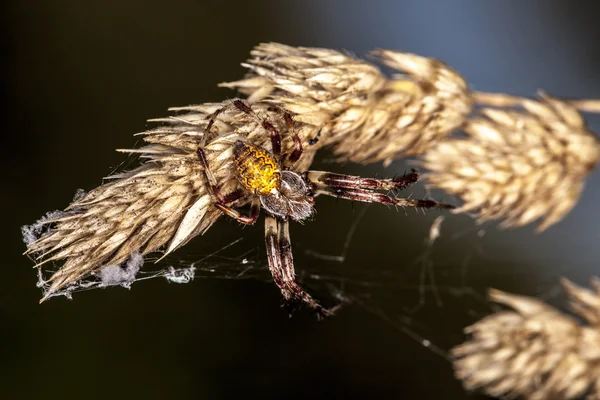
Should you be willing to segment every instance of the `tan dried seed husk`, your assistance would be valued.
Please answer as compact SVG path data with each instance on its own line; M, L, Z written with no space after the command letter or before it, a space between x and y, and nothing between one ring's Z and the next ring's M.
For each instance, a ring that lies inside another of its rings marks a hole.
M583 188L585 178L596 164L600 153L600 144L594 134L586 128L583 117L572 105L544 94L539 100L520 99L521 108L501 108L485 107L477 111L469 120L464 129L466 136L461 138L452 138L431 148L422 155L422 165L431 172L425 176L433 188L439 188L462 199L465 204L454 212L474 211L480 221L503 219L502 227L522 226L540 218L539 232L562 219L576 203Z
M477 390L494 397L509 396L537 400L554 398L567 399L577 398L587 393L590 398L600 398L600 327L597 322L600 311L600 282L594 278L591 290L580 287L564 279L563 284L569 294L573 310L589 323L584 325L544 303L532 298L491 290L490 298L494 301L505 305L513 309L496 313L481 320L464 330L470 337L468 341L452 349L456 376L468 390Z
M378 68L362 60L333 50L316 48L292 47L274 43L258 45L251 53L252 57L244 66L251 70L247 79L220 85L237 89L251 100L263 100L279 105L295 113L296 119L320 129L320 138L327 145L333 145L334 153L344 160L366 163L381 161L388 164L394 159L404 155L421 153L433 144L442 140L464 123L472 107L470 92L463 77L440 61L411 54L387 50L378 50L372 53L379 62L402 73L390 80L383 75Z

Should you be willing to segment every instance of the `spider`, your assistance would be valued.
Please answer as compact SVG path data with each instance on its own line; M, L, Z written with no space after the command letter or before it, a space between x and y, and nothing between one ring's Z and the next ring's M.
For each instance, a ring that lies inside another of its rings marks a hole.
M287 305L304 304L311 308L320 316L329 316L332 311L323 307L295 281L295 274L289 230L289 221L303 222L314 214L314 196L323 195L363 202L390 205L430 208L434 207L454 208L454 206L430 200L420 200L392 197L377 190L398 190L406 188L418 180L418 172L414 170L407 174L389 179L366 178L321 171L309 171L301 173L292 170L294 163L299 160L303 152L302 142L294 130L294 122L290 113L278 107L269 108L283 116L287 130L294 142L294 150L288 156L281 154L281 134L269 120L260 116L247 104L240 100L235 100L212 114L206 128L208 133L219 114L231 107L238 109L259 123L270 135L272 151L246 141L238 140L233 143L233 154L236 177L243 188L226 195L221 192L202 148L197 148L197 155L203 167L209 190L217 208L225 214L246 225L253 225L258 219L261 206L266 213L265 224L265 238L269 270ZM249 193L251 197L251 212L247 215L243 215L229 205Z

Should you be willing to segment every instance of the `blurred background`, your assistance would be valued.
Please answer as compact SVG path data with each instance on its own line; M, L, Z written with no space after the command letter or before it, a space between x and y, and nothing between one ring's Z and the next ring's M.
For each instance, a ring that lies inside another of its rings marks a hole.
M351 301L332 319L319 322L306 311L289 318L282 308L280 294L267 273L262 224L246 228L226 218L161 264L184 267L195 261L201 276L187 285L177 285L158 278L135 283L130 291L120 288L75 293L73 302L61 297L40 305L36 271L26 256L19 229L52 210L66 208L77 188L92 189L116 168L131 167L137 162L113 150L140 144L132 135L149 127L145 119L169 115L166 108L233 98L236 93L216 87L217 83L241 78L246 71L239 65L259 42L275 41L291 45L335 48L361 56L375 48L397 49L441 59L466 76L474 89L532 96L539 88L561 97L600 97L600 26L597 22L599 3L548 1L517 2L367 1L240 2L176 0L7 2L1 15L3 91L3 170L4 250L0 297L0 392L3 399L131 399L224 399L242 396L269 398L403 398L407 393L418 398L479 398L465 392L454 378L446 351L464 340L462 329L495 309L484 300L487 287L541 297L564 309L558 278L565 275L579 284L598 274L600 174L594 172L576 209L562 222L538 236L531 227L503 232L494 225L476 226L471 219L447 214L441 228L442 237L429 249L426 242L432 222L441 212L398 211L318 198L316 221L291 227L296 267L310 293L331 306L339 295ZM372 176L394 175L408 169L402 160L388 166L338 165L325 152L315 164L314 168ZM421 184L406 192L416 198L428 195ZM591 128L600 130L600 116L589 116ZM316 255L345 255L343 262ZM250 263L252 272L241 275Z

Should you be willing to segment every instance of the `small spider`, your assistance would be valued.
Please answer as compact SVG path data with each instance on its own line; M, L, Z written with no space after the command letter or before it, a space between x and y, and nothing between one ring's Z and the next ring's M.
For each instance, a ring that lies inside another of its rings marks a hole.
M406 175L389 179L364 178L321 171L311 171L300 173L291 170L295 162L299 160L303 152L302 142L294 130L294 121L288 112L279 108L269 109L283 115L287 129L294 142L294 150L287 156L281 154L281 134L267 118L261 118L246 104L240 100L236 100L212 114L206 129L208 133L219 114L229 107L235 107L257 121L271 136L272 153L260 146L245 141L237 140L233 145L233 153L236 176L243 188L227 195L223 195L209 165L203 149L198 147L197 153L204 170L208 185L216 207L229 216L244 224L251 225L257 221L261 205L266 212L265 227L265 237L269 269L287 304L304 303L314 310L321 316L327 316L332 312L322 307L318 302L301 288L295 280L295 275L289 231L289 220L301 222L312 216L314 211L314 196L325 195L356 201L392 205L430 208L434 207L453 208L452 205L440 203L430 200L419 200L391 197L376 190L402 190L418 180L418 174L416 170ZM249 215L243 215L228 205L245 196L248 191L251 195L251 210Z

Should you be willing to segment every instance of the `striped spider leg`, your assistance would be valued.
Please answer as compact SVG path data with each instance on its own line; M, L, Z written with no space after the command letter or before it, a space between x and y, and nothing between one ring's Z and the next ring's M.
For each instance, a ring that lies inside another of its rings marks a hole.
M229 109L234 108L243 112L264 128L268 132L270 136L272 148L272 153L279 158L281 154L281 135L275 126L266 118L259 116L249 105L238 99L214 112L210 117L209 122L206 127L206 132L209 132L217 118L220 114ZM290 165L294 163L299 159L303 152L303 147L300 139L296 133L294 127L294 122L290 113L277 106L271 106L267 110L275 112L283 116L286 126L287 131L291 136L294 142L294 151L285 159L286 165Z
M413 169L410 173L397 177L386 179L364 178L357 176L353 176L322 171L308 171L306 175L308 180L313 184L313 195L325 195L350 200L371 203L378 203L406 207L435 208L446 208L451 209L456 207L453 205L426 199L414 199L400 198L378 192L377 190L383 190L392 191L404 189L418 181L419 172Z

